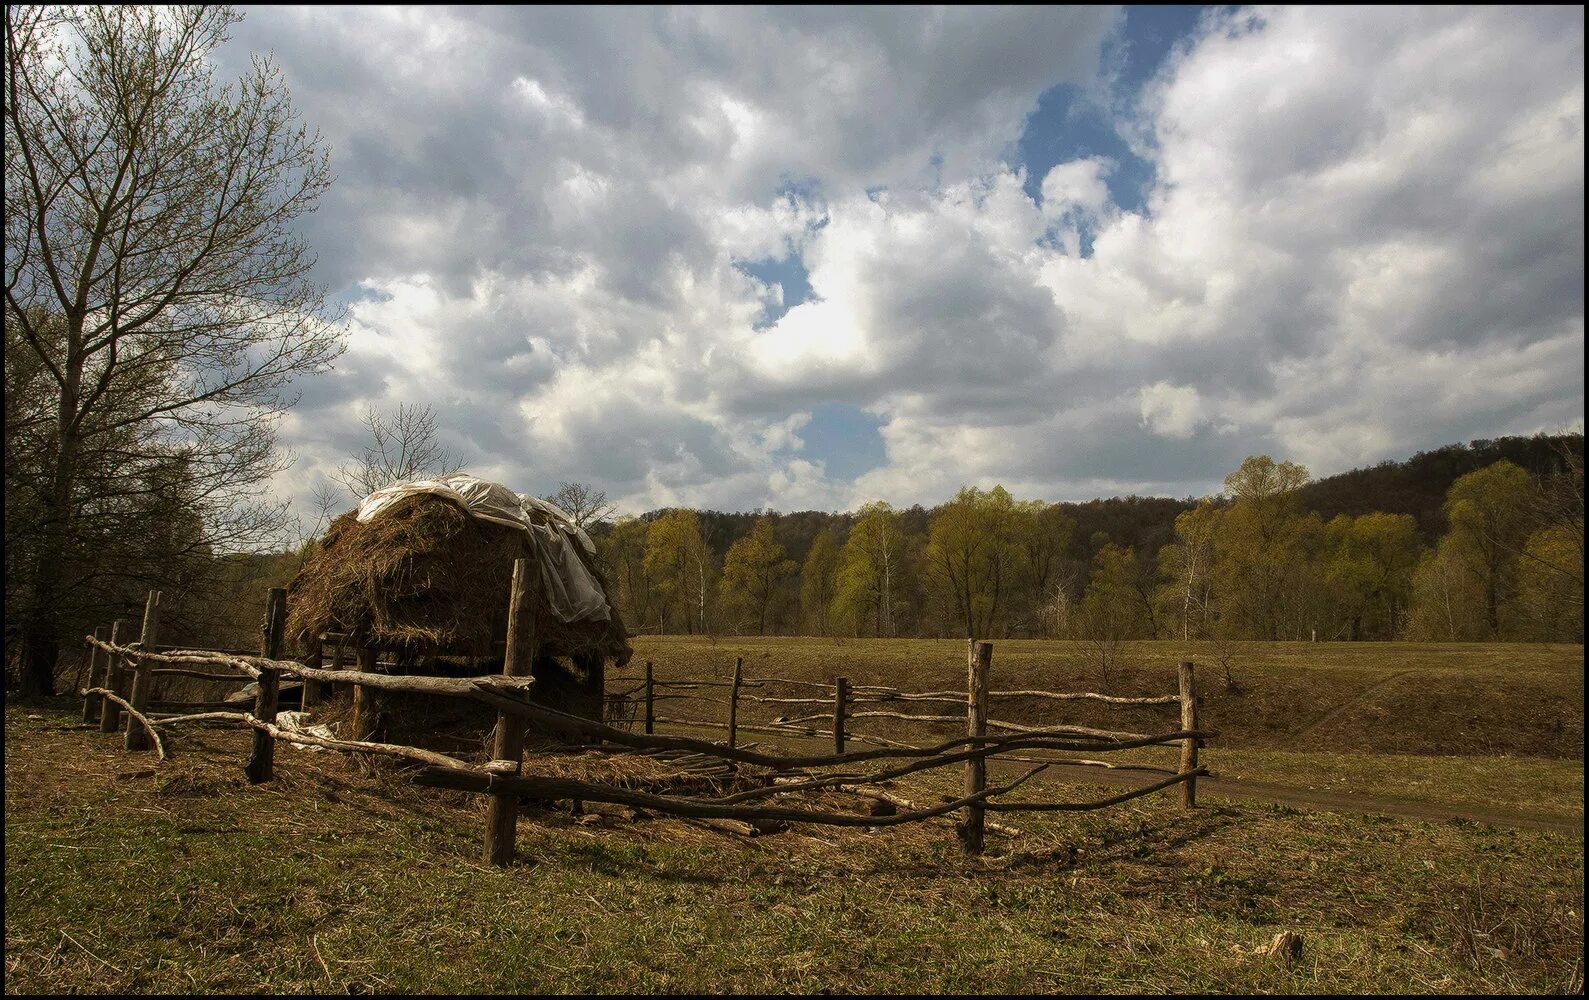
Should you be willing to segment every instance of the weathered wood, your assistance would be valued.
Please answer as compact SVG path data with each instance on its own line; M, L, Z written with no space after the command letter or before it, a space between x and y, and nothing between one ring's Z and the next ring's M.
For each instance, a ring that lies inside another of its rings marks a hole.
M285 622L287 615L287 591L283 588L273 588L269 591L261 645L261 656L276 661L281 655ZM264 668L260 673L253 715L262 722L274 723L277 718L281 672L278 668ZM244 769L250 783L261 783L273 779L274 741L268 733L256 729L253 737L250 760Z
M730 748L737 746L737 717L743 666L743 659L737 657L733 675L728 706L728 732L727 741Z
M89 650L90 655L87 688L106 686L105 678L108 673L108 654L104 654L100 648L90 643ZM82 710L82 722L89 723L95 721L102 709L102 705L98 696L84 694ZM102 640L108 639L106 627L100 626L95 628L95 638Z
M848 677L836 677L834 685L833 710L833 730L835 754L844 754L846 738L846 718L850 693Z
M886 804L909 811L915 811L922 807L911 800L880 789L856 785L840 785L837 790L877 802ZM985 819L985 829L1011 838L1023 836L1023 831L1017 828Z
M989 699L1008 698L1030 698L1063 701L1092 700L1110 704L1135 706L1172 705L1179 703L1179 695L1143 697L1110 696L1092 692L1060 692L1041 690L988 691ZM945 691L910 692L870 690L856 701L906 701L962 704L963 697L955 692Z
M147 709L151 698L154 679L150 672L154 661L140 654L136 659L131 694L128 700L132 709L141 712ZM150 591L146 601L145 613L139 642L141 647L153 650L159 630L161 591ZM124 748L129 751L140 751L149 749L151 745L149 731L129 718L125 727Z
M244 713L239 719L244 724L267 733L274 739L354 753L378 753L403 758L435 768L445 768L473 771L471 765L439 753L419 748L369 741L358 741L318 737L308 733L285 729L273 723L266 723Z
M503 710L523 715L544 729L569 739L588 739L647 751L672 750L701 753L734 761L781 770L839 765L880 759L930 756L958 746L977 744L999 745L1015 749L1053 749L1074 752L1113 752L1178 742L1188 736L1207 738L1219 735L1214 732L1189 733L1178 731L1136 740L1102 741L1055 730L979 738L957 737L924 747L903 745L877 750L849 751L840 755L773 755L685 736L659 734L647 736L630 732L538 705L524 699L522 693L503 689L480 678L474 680L481 699ZM722 723L658 719L687 725L724 727Z
M1197 702L1193 662L1185 661L1179 664L1178 675L1180 694L1182 730L1193 731L1197 729ZM1183 741L1180 763L1180 772L1188 776L1181 787L1181 799L1183 807L1189 809L1196 807L1196 775L1198 764L1198 740L1192 736Z
M991 643L968 640L967 732L969 737L979 739L986 738L989 681L992 647ZM985 810L979 799L967 805L959 831L961 844L966 853L976 855L983 853L985 846ZM968 798L975 796L987 787L986 757L967 759L965 767L965 793Z
M351 732L356 740L369 740L375 735L378 723L378 697L373 684L355 682L353 690L350 722ZM377 663L377 650L371 647L359 647L356 654L357 662L355 672L374 676Z
M499 774L479 769L426 767L412 777L420 785L494 794L512 793L524 797L552 800L567 799L624 804L671 815L751 821L766 820L858 827L896 825L947 814L975 802L1012 791L1044 769L1035 767L1007 785L983 790L974 797L963 797L916 811L880 816L763 806L746 806L657 795L566 778Z
M530 676L536 649L534 621L538 591L538 570L530 559L520 558L515 561L510 594L507 641L503 673L510 678ZM484 854L487 864L502 866L510 864L514 856L519 797L508 791L489 797L485 834ZM522 717L499 711L493 745L493 760L511 762L512 773L517 774L522 766L522 753L525 722Z
M239 656L234 654L207 650L185 650L152 653L141 649L141 644L124 645L119 642L104 642L92 636L85 636L85 640L115 657L130 661L142 657L153 663L186 663L225 667L251 679L257 678L259 666L281 666L283 664L253 656Z
M222 672L206 671L180 667L163 667L150 669L150 673L155 676L183 676L206 680L233 682L244 682L251 678L235 672Z
M125 711L128 727L136 726L143 734L146 740L150 740L160 759L165 760L168 755L156 729L156 724L128 701L106 687L90 689L85 693L97 695L105 702L115 704ZM146 742L145 748L152 744Z
M644 732L647 736L654 734L655 718L655 685L653 664L651 660L647 660L645 664L645 681Z
M305 680L301 697L301 708L307 710L321 705L326 699L329 693L326 686L319 681ZM321 669L324 665L324 644L320 635L311 635L306 646L304 660L305 666L312 669Z

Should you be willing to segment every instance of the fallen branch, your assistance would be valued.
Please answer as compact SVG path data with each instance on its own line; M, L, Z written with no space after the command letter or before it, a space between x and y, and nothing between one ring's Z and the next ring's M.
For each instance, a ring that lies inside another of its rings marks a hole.
M920 807L910 800L879 789L846 785L840 786L837 790L875 801L883 802L907 810L915 810ZM989 831L1013 838L1023 836L1023 831L1017 828L989 820L984 820L984 828Z
M120 706L130 716L138 721L150 736L160 759L167 760L168 756L154 722L116 693L107 688L96 687L80 692L84 696L96 694Z
M1015 789L1046 768L1037 766L1007 785L987 789L940 805L887 816L876 816L768 806L752 807L716 804L615 788L573 779L531 775L507 776L490 774L472 769L426 768L412 777L416 783L432 787L544 799L566 799L623 804L661 813L697 818L798 822L822 825L863 827L897 825L943 815Z
M314 736L304 732L285 729L272 723L265 722L249 714L242 714L241 721L246 725L266 733L275 739L294 743L312 745L348 752L377 753L405 758L435 768L453 769L467 772L485 774L470 764L439 753L418 748L375 742L337 739Z

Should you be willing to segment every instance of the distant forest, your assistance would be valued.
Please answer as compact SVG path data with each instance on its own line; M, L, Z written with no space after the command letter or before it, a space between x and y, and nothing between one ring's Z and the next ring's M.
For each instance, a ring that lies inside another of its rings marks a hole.
M937 507L894 508L880 501L853 512L745 513L667 509L620 517L605 503L585 511L612 600L631 632L748 635L1055 637L1086 641L1106 666L1116 644L1130 639L1511 640L1583 642L1583 436L1559 435L1478 440L1316 480L1295 464L1257 455L1230 472L1221 495L1204 498L1125 497L1057 503L1011 496L1004 488L966 489ZM97 623L139 616L147 588L165 591L163 628L170 640L255 645L265 589L289 583L315 538L269 554L217 554L202 543L198 526L168 517L164 501L140 521L123 514L83 540L72 563L81 580L62 610L63 649ZM7 609L22 603L32 520L20 502L7 516ZM16 633L7 622L8 665L15 669Z
M1527 639L1582 642L1582 434L1474 440L1312 481L1302 467L1256 455L1230 474L1223 495L1211 498L1118 497L1077 503L1019 500L1001 489L968 489L937 508L873 505L854 512L747 513L667 509L601 523L593 527L612 589L632 631L758 634L1053 636L1104 641L1159 637L1253 639Z

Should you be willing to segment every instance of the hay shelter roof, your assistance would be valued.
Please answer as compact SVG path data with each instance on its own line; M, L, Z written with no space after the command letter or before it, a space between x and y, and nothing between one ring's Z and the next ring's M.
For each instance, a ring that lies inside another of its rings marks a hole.
M557 507L498 485L462 474L394 486L370 495L356 510L335 519L289 587L288 636L346 633L354 644L376 647L409 656L436 655L499 656L505 635L513 564L519 557L532 557L541 571L536 603L536 636L540 653L568 657L596 655L623 665L633 653L588 538Z

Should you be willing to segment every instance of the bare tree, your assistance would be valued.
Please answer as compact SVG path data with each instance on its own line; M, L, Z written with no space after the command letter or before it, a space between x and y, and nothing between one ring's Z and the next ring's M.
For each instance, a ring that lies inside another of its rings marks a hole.
M442 446L439 440L437 422L432 406L400 404L389 414L373 407L365 408L361 420L372 436L370 442L354 460L340 469L337 478L359 500L384 487L425 476L439 476L457 472L462 466L457 457Z
M608 520L618 511L617 505L609 502L606 493L587 484L575 481L561 483L558 492L547 495L544 499L560 508L581 528Z
M318 135L299 123L280 73L262 58L234 85L219 82L209 57L241 15L224 7L7 6L4 37L5 322L19 348L34 355L49 397L35 474L27 484L39 520L20 623L26 688L48 689L61 635L68 553L100 491L184 488L183 507L198 513L205 545L237 549L256 545L282 525L281 508L259 502L276 465L272 419L293 401L286 388L296 377L325 370L343 347L338 318L325 312L325 290L309 278L315 257L292 224L312 209L330 183L329 160ZM146 468L148 475L128 478L127 468Z

